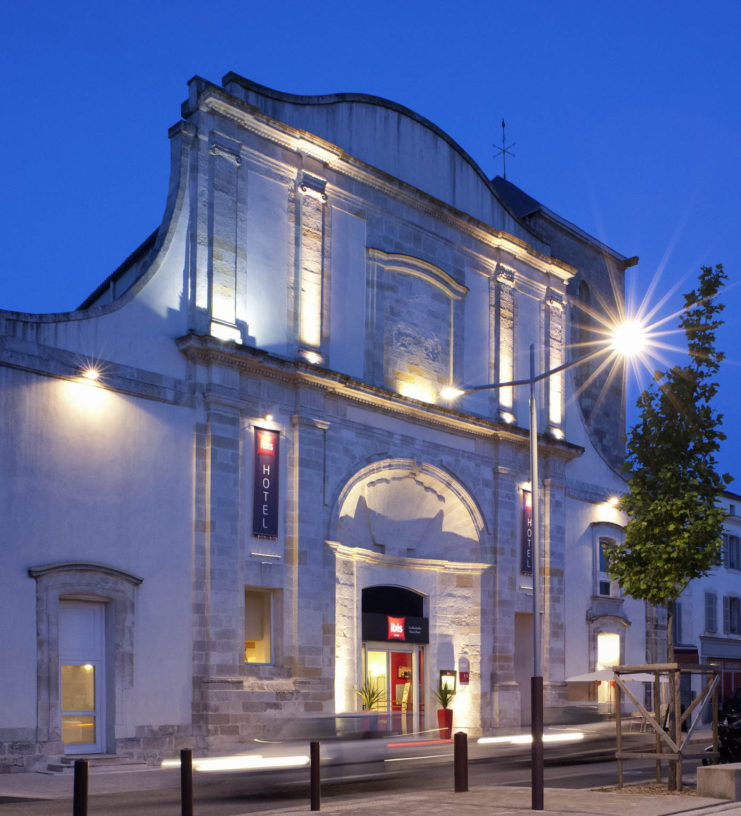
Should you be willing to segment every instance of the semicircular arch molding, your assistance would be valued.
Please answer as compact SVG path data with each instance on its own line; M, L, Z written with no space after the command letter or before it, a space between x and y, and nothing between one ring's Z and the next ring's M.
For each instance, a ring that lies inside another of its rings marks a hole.
M429 463L399 458L376 461L360 469L348 480L338 496L332 519L330 538L343 544L396 556L467 561L478 557L486 527L483 516L476 502L467 490L446 471Z

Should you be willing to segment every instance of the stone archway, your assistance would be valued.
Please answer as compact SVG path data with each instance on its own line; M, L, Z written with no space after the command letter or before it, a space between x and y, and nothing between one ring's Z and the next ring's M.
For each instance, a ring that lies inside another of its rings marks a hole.
M385 459L362 468L346 483L337 500L330 538L350 547L358 547L398 557L429 558L464 561L480 558L479 550L485 527L484 519L476 503L464 488L445 471L430 464L407 459Z
M457 701L462 723L476 730L481 722L482 574L491 564L483 562L485 523L477 504L464 487L441 468L411 459L385 459L358 470L347 482L336 500L328 546L334 551L336 584L335 629L335 702L337 709L352 709L357 703L354 692L362 673L361 597L364 588L383 585L402 587L429 599L429 643L424 644L426 665L432 678L440 670L470 665L471 684Z

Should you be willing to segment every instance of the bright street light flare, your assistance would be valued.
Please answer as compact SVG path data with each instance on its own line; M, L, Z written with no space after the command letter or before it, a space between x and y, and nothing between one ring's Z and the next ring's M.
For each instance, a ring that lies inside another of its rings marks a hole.
M447 400L454 400L467 393L463 390L452 386L447 386L440 390L440 395L442 399Z
M624 357L633 357L638 355L645 349L647 342L646 329L638 320L628 320L618 325L613 329L610 346L612 350L616 351Z

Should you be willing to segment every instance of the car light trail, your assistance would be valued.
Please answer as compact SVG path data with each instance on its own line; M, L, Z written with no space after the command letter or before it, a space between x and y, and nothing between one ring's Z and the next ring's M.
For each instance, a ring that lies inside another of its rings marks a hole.
M515 735L495 737L482 737L477 740L478 744L511 744L515 745L524 744L530 744L532 741L532 734ZM543 737L543 743L550 743L571 742L583 740L585 736L583 732L569 732L562 734L545 734Z
M249 756L233 756L193 759L193 769L202 772L211 772L241 770L275 769L305 766L309 764L309 756L303 755L280 757L264 757L260 755L253 755ZM180 767L180 760L166 760L161 763L162 768L173 768Z

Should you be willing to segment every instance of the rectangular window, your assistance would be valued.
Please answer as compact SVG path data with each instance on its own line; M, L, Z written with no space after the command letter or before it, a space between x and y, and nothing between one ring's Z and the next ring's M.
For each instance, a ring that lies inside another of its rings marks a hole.
M717 632L717 595L712 592L705 592L705 631L711 633Z
M266 664L272 662L272 596L270 590L250 589L245 589L245 605L244 626L245 638L244 659L245 663L261 663Z
M674 644L678 644L682 643L682 605L676 600L673 605L672 626L672 635Z
M735 535L724 535L725 545L725 564L728 569L741 570L741 539Z
M616 582L611 581L607 571L607 565L606 550L615 543L612 539L604 538L600 538L598 543L599 549L598 557L599 563L597 592L599 596L613 597L617 597L617 587Z
M723 600L724 634L741 634L741 598L733 596L725 596Z

